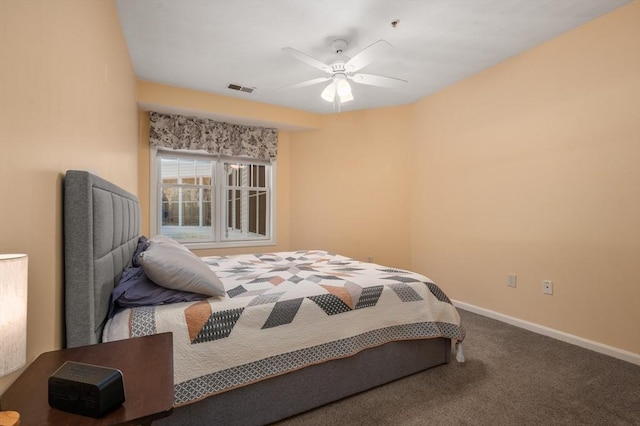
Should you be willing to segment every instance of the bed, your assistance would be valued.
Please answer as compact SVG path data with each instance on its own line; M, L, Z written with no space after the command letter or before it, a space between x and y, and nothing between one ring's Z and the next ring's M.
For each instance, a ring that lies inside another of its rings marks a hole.
M67 171L64 181L65 322L67 347L97 344L103 341L169 331L174 335L174 382L175 408L171 416L156 424L267 424L450 361L452 340L458 344L464 339L464 331L456 311L445 294L427 278L411 272L358 261L320 250L207 257L201 259L215 275L224 289L221 296L194 301L126 309L109 319L111 293L139 249L140 233L140 208L136 197L113 184L85 171ZM372 328L367 330L352 320L361 314ZM206 358L215 359L214 367L194 367ZM428 312L417 305L423 299L431 305ZM239 337L246 328L250 341ZM177 318L177 322L167 322L166 317ZM302 320L303 315L312 315L310 320ZM343 328L348 335L338 334Z

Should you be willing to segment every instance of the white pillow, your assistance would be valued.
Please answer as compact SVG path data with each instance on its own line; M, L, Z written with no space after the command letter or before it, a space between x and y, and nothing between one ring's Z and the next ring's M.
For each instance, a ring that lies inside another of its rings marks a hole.
M139 255L138 259L148 277L158 285L166 288L212 296L221 296L225 295L224 285L207 264L191 252L175 245L164 242L155 242L151 241L149 247Z
M159 234L149 239L150 244L151 243L164 244L168 244L173 245L186 251L190 251L187 247L175 240L167 236Z

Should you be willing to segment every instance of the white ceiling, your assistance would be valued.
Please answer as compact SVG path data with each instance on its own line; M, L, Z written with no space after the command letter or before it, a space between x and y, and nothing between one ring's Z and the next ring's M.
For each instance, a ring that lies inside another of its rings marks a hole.
M291 47L325 62L332 54L330 43L337 38L348 40L350 46L344 53L350 57L381 38L394 46L390 54L369 64L361 72L400 78L409 81L403 89L394 89L352 84L355 100L342 106L341 111L356 110L411 103L626 4L632 0L225 0L117 0L117 8L136 74L139 79L323 114L336 112L333 105L321 99L320 94L326 83L295 89L279 89L284 86L326 75L280 50L284 47ZM229 83L257 88L252 94L227 89ZM400 22L395 29L390 23L397 18Z

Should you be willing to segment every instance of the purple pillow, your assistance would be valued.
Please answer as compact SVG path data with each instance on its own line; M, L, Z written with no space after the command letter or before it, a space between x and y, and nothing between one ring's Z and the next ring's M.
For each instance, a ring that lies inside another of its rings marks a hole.
M137 267L141 266L141 265L138 260L138 258L139 254L146 250L149 246L149 242L148 238L144 236L140 236L137 243L137 246L132 258L132 266Z
M125 269L122 274L119 282L112 292L108 318L112 318L117 313L126 308L141 306L152 306L173 303L202 300L209 296L200 294L169 289L157 285L147 277L142 267L132 267Z

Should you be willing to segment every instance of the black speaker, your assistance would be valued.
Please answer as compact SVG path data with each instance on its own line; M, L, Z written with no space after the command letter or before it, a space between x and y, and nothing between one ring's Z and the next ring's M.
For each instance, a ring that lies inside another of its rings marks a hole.
M97 418L102 416L122 404L125 400L124 386L122 373L116 369L75 362L67 361L48 379L48 402L51 407L74 413Z

